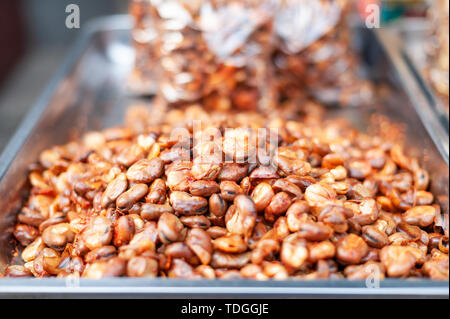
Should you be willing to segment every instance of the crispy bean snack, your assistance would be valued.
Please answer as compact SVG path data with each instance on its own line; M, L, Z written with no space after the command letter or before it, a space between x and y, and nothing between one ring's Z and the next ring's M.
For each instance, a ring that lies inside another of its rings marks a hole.
M14 262L6 270L6 276L17 277L78 276L95 279L118 276L222 279L245 278L264 280L338 278L363 279L376 274L381 279L387 277L428 277L445 281L449 275L448 238L448 215L443 214L429 190L429 176L416 159L406 156L401 146L377 137L357 132L342 120L323 120L320 106L312 103L300 114L289 118L276 112L266 115L250 112L207 112L197 105L163 111L157 104L151 110L141 106L129 109L124 126L86 133L80 140L43 151L29 173L30 193L18 216L14 231L17 247Z

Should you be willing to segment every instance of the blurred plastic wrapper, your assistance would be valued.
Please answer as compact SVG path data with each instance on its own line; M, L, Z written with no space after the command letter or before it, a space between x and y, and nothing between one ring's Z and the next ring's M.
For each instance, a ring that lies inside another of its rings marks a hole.
M370 86L357 75L357 55L350 50L351 34L346 19L350 11L350 1L344 0L157 0L140 1L134 0L130 9L137 22L133 35L137 49L136 75L143 76L153 74L153 78L159 78L158 91L170 104L199 102L216 109L266 109L277 105L278 101L310 94L325 103L348 105L359 105L370 96Z
M431 36L429 41L430 43L428 50L429 60L429 65L426 73L434 89L440 97L443 105L447 107L447 111L448 113L449 97L449 0L433 0L429 1L430 5L428 12L428 17L432 23L433 27Z
M352 29L348 22L348 17L353 11L352 1L342 0L324 0L318 1L297 0L293 1L283 1L275 19L275 32L277 39L277 50L273 53L278 94L284 99L293 99L305 92L324 104L347 106L357 106L368 103L372 98L373 92L371 84L363 79L359 74L358 69L359 65L358 54L352 50Z

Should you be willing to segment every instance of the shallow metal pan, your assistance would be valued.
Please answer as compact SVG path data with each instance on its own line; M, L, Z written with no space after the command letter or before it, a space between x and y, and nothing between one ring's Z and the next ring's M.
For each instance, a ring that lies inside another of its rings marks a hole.
M24 195L27 166L34 162L42 150L53 145L63 143L91 129L98 129L121 123L126 106L131 100L126 91L126 77L132 66L133 52L129 35L132 22L128 16L110 16L83 26L83 32L61 69L21 124L0 158L0 271L8 263L10 251L9 242L12 226ZM0 297L84 297L88 296L133 297L267 297L351 297L355 298L390 297L449 297L449 281L412 280L390 279L381 282L380 288L368 289L364 282L340 281L312 281L255 282L246 280L230 281L187 281L167 279L143 280L120 278L96 281L82 280L75 286L62 279L0 279ZM361 54L374 81L384 83L392 93L380 103L376 103L371 108L330 111L329 116L345 116L359 129L366 130L372 114L382 114L405 125L410 151L424 159L423 164L430 172L432 180L432 190L439 199L444 210L448 213L449 172L448 167L448 136L428 103L421 89L412 77L402 56L392 43L387 46L382 32L360 31L362 48Z

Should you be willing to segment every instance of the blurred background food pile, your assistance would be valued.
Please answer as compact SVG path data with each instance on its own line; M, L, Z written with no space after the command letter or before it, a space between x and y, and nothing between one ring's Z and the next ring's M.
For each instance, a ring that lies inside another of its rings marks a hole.
M428 17L431 21L432 25L432 34L429 55L428 67L426 71L427 76L433 87L442 100L442 104L447 106L447 110L448 112L449 96L449 0L435 0L430 2L431 6L428 11Z
M141 93L149 93L159 85L159 93L171 104L198 101L214 109L269 109L280 101L303 98L309 94L325 104L358 105L370 101L371 87L358 73L358 59L352 49L352 38L349 17L354 11L353 1L342 0L310 1L303 0L225 1L216 0L204 1L185 1L181 0L161 1L155 0L149 1L133 0L129 10L136 20L133 36L137 54L136 67L131 78L131 87Z
M448 110L448 0L405 0L401 1L375 0L337 0L315 1L298 0L262 1L208 1L206 7L202 1L113 0L76 0L5 0L0 2L0 40L7 50L0 50L0 151L4 147L23 117L39 96L70 50L70 45L93 18L112 14L131 13L137 22L131 37L136 50L136 67L131 76L130 89L141 94L154 93L159 90L171 102L197 99L201 96L205 104L220 109L235 107L241 108L270 107L274 100L282 101L304 99L311 96L326 104L357 105L369 101L374 92L358 68L358 59L349 48L354 40L349 27L357 14L366 18L371 12L366 10L372 3L380 6L381 28L399 33L406 52L414 58L415 63L429 85L441 97L444 108ZM81 14L81 29L68 29L63 25L67 16L65 9L71 3L78 4ZM189 10L184 9L173 16L159 14L173 10L174 3L189 3ZM158 87L156 79L164 79L164 84ZM270 50L261 50L270 42ZM294 103L284 103L285 109ZM229 23L231 15L236 23ZM179 34L185 35L180 43ZM275 2L277 10L272 9Z

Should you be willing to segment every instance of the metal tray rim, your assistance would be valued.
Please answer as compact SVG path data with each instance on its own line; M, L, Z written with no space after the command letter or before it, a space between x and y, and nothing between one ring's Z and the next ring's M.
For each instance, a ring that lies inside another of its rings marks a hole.
M164 294L170 295L183 294L206 295L210 294L227 295L241 294L278 296L283 295L310 295L318 297L325 295L339 296L341 294L355 296L408 296L449 297L449 281L432 281L428 279L409 280L395 279L386 279L380 282L381 288L375 289L367 289L364 281L336 280L296 281L270 281L260 282L248 280L220 281L197 280L157 279L149 280L128 278L95 280L81 279L79 287L67 287L67 282L63 279L2 279L0 281L0 295L25 294L46 294L61 293L70 295L85 294L117 294L122 293L151 295ZM118 30L132 26L132 19L127 15L114 15L95 19L86 24L61 66L36 102L23 120L3 152L0 156L0 180L1 180L22 146L34 128L61 80L75 65L79 56L85 48L92 35L101 30ZM448 151L446 161L448 165Z

